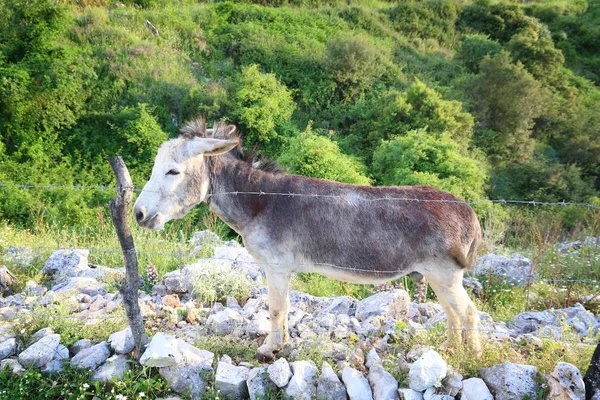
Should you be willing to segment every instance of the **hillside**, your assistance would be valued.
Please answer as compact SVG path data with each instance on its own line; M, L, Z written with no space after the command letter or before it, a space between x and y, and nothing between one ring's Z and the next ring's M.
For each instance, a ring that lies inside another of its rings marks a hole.
M268 6L238 2L202 3L140 0L136 2L83 1L69 6L48 0L4 0L0 17L0 183L111 185L114 179L105 156L122 154L139 186L147 179L157 145L176 134L178 125L197 114L236 124L245 139L245 146L282 163L290 172L355 183L384 185L431 184L469 200L492 198L556 201L597 202L600 185L600 147L599 78L600 4L594 1L556 1L516 5L511 3L422 1L416 2L266 2ZM60 189L44 191L1 187L0 217L27 228L40 222L68 225L94 220L110 195L101 191ZM575 222L565 217L562 222L568 226Z

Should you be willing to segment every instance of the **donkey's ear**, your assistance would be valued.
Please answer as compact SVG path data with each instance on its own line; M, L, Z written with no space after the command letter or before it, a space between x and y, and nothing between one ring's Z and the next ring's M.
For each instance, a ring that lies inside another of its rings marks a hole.
M188 147L188 156L201 155L213 156L226 153L238 145L240 142L236 139L224 139L202 138L195 138L189 142Z

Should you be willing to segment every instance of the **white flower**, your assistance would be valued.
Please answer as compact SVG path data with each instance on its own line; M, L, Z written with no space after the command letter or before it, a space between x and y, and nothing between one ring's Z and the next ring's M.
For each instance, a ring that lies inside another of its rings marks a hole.
M145 393L143 392L141 392L137 395L141 398L144 398L145 397Z

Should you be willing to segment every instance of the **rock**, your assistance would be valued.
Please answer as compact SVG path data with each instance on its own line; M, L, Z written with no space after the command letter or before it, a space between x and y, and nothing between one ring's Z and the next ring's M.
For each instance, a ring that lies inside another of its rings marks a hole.
M82 277L72 277L67 279L62 280L52 287L51 291L60 294L68 294L72 292L87 294L92 297L101 294L106 294L105 284L99 282L95 279Z
M445 378L443 379L442 384L444 393L454 397L461 391L462 387L463 376L457 372L457 371L450 367L449 367Z
M489 275L489 274L502 276L508 283L518 286L524 286L536 277L530 275L531 271L531 260L519 254L513 254L508 258L502 255L488 254L477 259L471 273L478 275Z
M53 334L54 332L51 327L45 327L35 332L32 336L28 343L30 345L38 341L42 338L49 335Z
M470 378L462 381L462 391L461 400L494 400L494 398L483 380L479 378Z
M152 287L152 295L154 296L158 296L162 298L162 297L166 296L169 292L166 285L162 284L157 284Z
M4 267L0 267L0 294L4 296L10 295L14 293L17 289L16 288L18 283L18 279L9 271L9 269L3 266Z
M246 330L246 334L251 337L262 336L266 336L270 332L271 328L270 320L269 316L269 312L265 310L259 310L253 317L253 318L247 326Z
M4 264L8 265L11 267L27 267L34 261L35 255L32 249L28 247L19 247L11 246L6 252L3 257Z
M219 391L221 396L234 400L245 399L248 395L248 389L246 385L246 381L249 375L249 370L248 368L236 366L226 363L219 362L218 365L215 377L215 388Z
M60 342L60 335L56 334L52 334L42 337L41 339L30 346L24 351L20 353L18 358L19 362L23 367L28 368L32 367L36 368L40 368L50 362L54 357L58 346Z
M75 277L89 268L88 263L89 250L85 249L74 249L70 250L62 249L53 252L46 262L43 268L40 272L46 275L53 275L58 280L71 277Z
M342 379L346 387L347 392L350 400L373 400L373 393L366 378L358 371L350 367L345 367L342 372Z
M517 364L507 362L496 365L489 368L485 368L480 371L480 375L493 394L496 400L504 400L519 399L527 397L534 399L539 389L538 385L536 381L537 369L533 366Z
M111 334L108 339L108 342L115 353L120 354L125 354L129 353L135 349L135 343L132 332L130 326L121 331Z
M297 361L290 364L293 374L286 388L286 395L291 397L296 400L310 400L316 397L316 391L317 375L318 371L316 366L313 361Z
M187 310L186 317L186 322L190 324L196 324L200 322L201 318L201 317L199 313L196 309L197 308L190 307L185 310Z
M162 299L162 303L167 306L175 308L181 307L182 306L178 295L176 294L171 294L164 296Z
M582 376L579 370L574 365L559 361L552 373L546 377L548 386L550 391L546 399L567 400L574 400L583 399L585 396L585 388Z
M0 326L0 342L3 342L7 340L16 336L14 330L14 328L10 325L2 325L4 326Z
M180 270L176 270L167 273L163 275L163 282L167 289L168 293L183 293L187 292L187 289L183 282L182 275Z
M341 315L341 314L350 316L354 314L356 307L357 301L347 296L340 296L332 298L330 302L323 307L319 314L324 315L332 314L336 316Z
M98 381L102 382L113 381L121 380L123 376L126 372L130 370L130 366L128 362L127 356L120 354L118 355L114 355L106 360L106 361L95 370L91 377L91 381Z
M75 355L81 351L82 350L92 347L93 343L92 344L91 340L86 339L82 339L77 341L70 346L70 350L71 354Z
M4 368L8 368L13 374L20 374L25 371L25 368L15 359L6 359L1 361L0 362L0 371L6 369Z
M50 374L60 372L63 370L63 361L61 360L51 360L50 362L46 364L41 368L41 372Z
M600 327L600 322L597 321L595 317L580 304L576 304L575 306L562 309L541 311L537 312L532 311L519 314L514 317L508 323L508 327L514 330L519 334L536 333L540 334L546 331L556 332L556 335L552 332L551 336L561 336L561 321L565 321L567 325L571 326L574 332L583 337L588 336L590 333L595 334Z
M251 369L248 375L247 381L246 381L250 398L252 400L257 400L266 398L266 394L273 394L277 392L277 387L269 377L269 375L267 371L267 367L260 367Z
M398 390L399 398L399 400L423 400L423 397L421 393L408 388L402 388Z
M359 301L356 307L356 317L359 321L363 321L369 318L382 315L397 319L402 319L407 315L409 310L410 298L407 292L403 290L394 290L390 292L382 292Z
M12 321L16 319L17 318L17 314L12 308L8 307L4 307L0 308L0 320L8 321Z
M15 338L10 338L0 343L0 360L4 359L17 353L18 345L17 347L17 342Z
M63 361L64 360L68 360L69 358L69 352L68 348L61 344L60 343L57 347L53 360Z
M347 395L346 388L335 373L330 365L324 361L322 365L320 378L318 378L316 396L317 399L337 400L347 400Z
M140 364L151 367L166 367L176 365L182 361L182 356L177 347L177 341L173 336L158 332L151 339L140 359Z
M169 384L172 390L185 396L191 397L193 399L200 399L206 388L206 375L201 372L212 370L212 363L214 359L214 354L205 350L201 350L180 339L175 339L175 346L182 356L181 363L177 365L159 368L159 373Z
M110 354L110 349L107 342L103 341L89 348L82 350L75 355L71 360L71 365L82 368L93 370L106 361Z
M447 372L447 364L438 353L433 350L428 350L420 356L411 367L409 373L409 385L411 389L421 392L433 386L439 387Z
M372 368L376 366L381 366L382 364L381 358L379 356L375 348L373 348L367 353L366 365L368 368Z
M372 388L374 400L395 400L398 389L398 383L392 375L384 369L382 365L377 363L369 369L368 378Z
M215 333L219 335L224 335L232 333L236 327L243 325L245 319L237 312L226 307L225 309L209 316L206 325Z
M278 388L282 388L287 385L289 381L292 376L292 373L288 361L284 358L280 358L270 365L267 370L270 378L275 384Z

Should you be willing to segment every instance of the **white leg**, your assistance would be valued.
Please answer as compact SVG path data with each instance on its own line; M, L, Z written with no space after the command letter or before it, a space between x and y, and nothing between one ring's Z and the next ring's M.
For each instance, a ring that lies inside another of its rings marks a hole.
M257 357L262 360L270 360L274 358L276 352L278 352L289 339L288 323L289 303L289 291L291 275L287 272L283 272L279 270L274 271L269 268L265 268L268 286L269 311L270 315L271 331L265 340L264 344L258 349Z
M436 271L437 273L428 274L427 278L445 311L448 318L448 341L450 346L454 348L461 345L462 339L461 329L465 328L463 332L466 340L467 344L478 356L481 355L481 348L479 339L478 326L479 319L476 307L468 295L462 284L463 270L453 266L444 271Z

